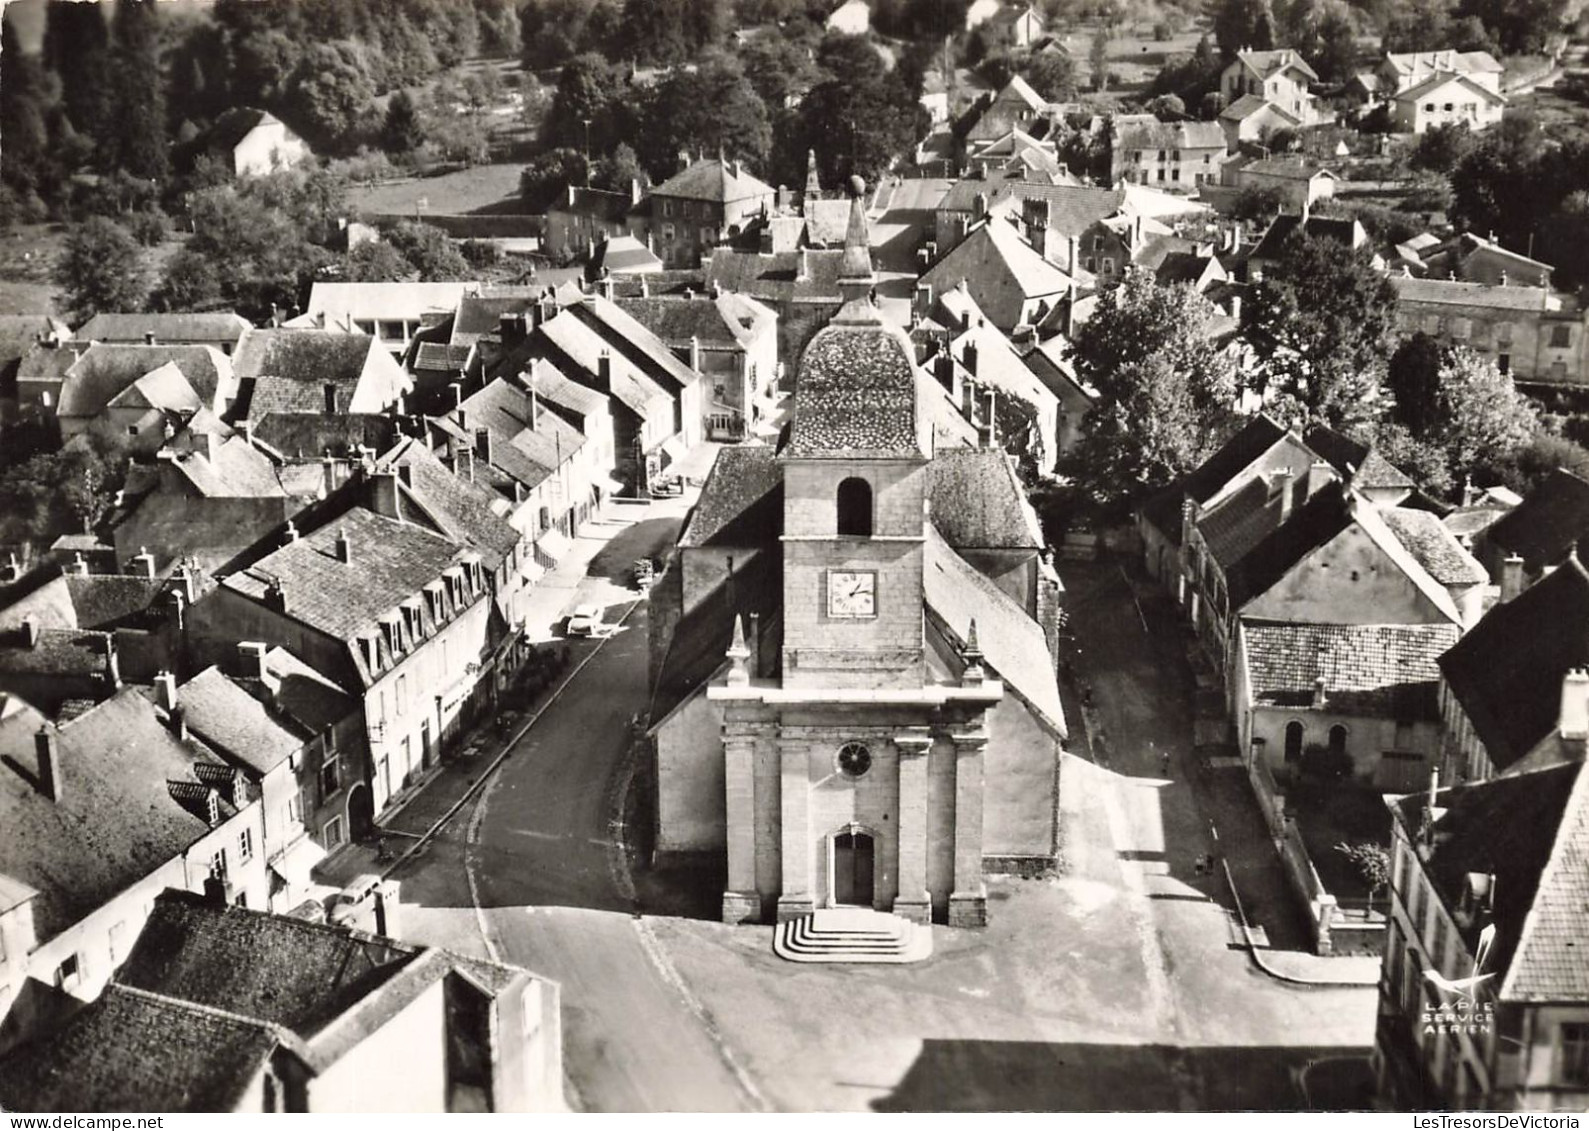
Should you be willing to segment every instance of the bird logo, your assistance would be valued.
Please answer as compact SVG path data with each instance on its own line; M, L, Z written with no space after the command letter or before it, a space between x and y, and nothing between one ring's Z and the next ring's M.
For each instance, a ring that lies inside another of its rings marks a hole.
M1442 993L1454 996L1460 1001L1471 1005L1476 1003L1478 988L1481 984L1494 977L1493 973L1479 975L1457 980L1448 979L1435 970L1427 970L1423 973L1427 981Z

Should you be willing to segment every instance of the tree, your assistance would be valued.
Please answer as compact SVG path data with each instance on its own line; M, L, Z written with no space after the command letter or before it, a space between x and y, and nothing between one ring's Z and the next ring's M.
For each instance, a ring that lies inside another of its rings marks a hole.
M1350 77L1357 57L1356 38L1350 18L1339 7L1331 7L1319 22L1314 48L1306 57L1323 82L1341 82Z
M62 299L76 324L102 312L135 312L141 310L148 295L150 280L142 249L134 237L122 226L104 217L92 217L69 232L55 272L55 281L62 290Z
M1410 163L1413 168L1440 174L1449 174L1473 147L1473 134L1465 122L1450 122L1433 126L1420 136L1410 156Z
M169 162L164 79L159 58L160 43L154 0L117 0L115 22L117 43L112 62L114 73L109 146L100 150L109 168L162 185L169 174Z
M62 79L62 101L66 115L77 131L97 141L107 138L112 129L111 110L115 95L112 88L114 79L108 26L103 8L97 4L51 4L47 6L43 56L46 67Z
M1243 49L1266 49L1273 46L1273 15L1266 0L1217 0L1212 13L1214 37L1220 52L1230 58ZM1267 43L1260 42L1265 28L1269 39Z
M86 531L101 521L113 503L115 494L125 476L127 461L124 449L96 432L73 438L61 451L37 455L0 472L0 512L9 522L8 534L45 543L64 533Z
M338 151L349 151L373 131L375 89L362 46L353 40L340 40L311 46L290 80L286 103L304 135L319 145Z
M598 161L590 173L592 186L615 192L630 192L637 182L643 190L651 183L634 150L627 143L619 143L613 151Z
M795 113L779 120L782 136L779 171L786 183L803 183L805 152L816 150L823 183L836 186L855 174L872 183L901 154L907 153L924 132L926 113L894 75L881 73L880 61L875 72L828 80L811 89Z
M388 102L381 135L382 147L391 153L408 153L422 145L425 139L425 132L413 99L406 91L398 91Z
M59 83L53 83L37 57L23 51L13 21L0 21L0 137L5 142L0 148L0 176L6 184L25 194L32 194L51 187L57 178L53 168L48 118L59 95Z
M1231 217L1245 223L1268 222L1274 218L1284 201L1284 196L1277 187L1249 184L1238 191L1231 203Z
M1391 880L1391 857L1385 846L1370 842L1347 843L1339 842L1334 847L1351 862L1368 890L1371 905L1378 895L1389 887Z
M1243 309L1243 334L1256 359L1255 375L1258 392L1275 397L1271 410L1295 423L1317 420L1342 430L1375 420L1382 408L1380 383L1386 363L1397 295L1389 280L1374 268L1368 248L1353 248L1328 237L1312 238L1300 227L1282 242L1279 260L1267 268Z
M589 166L582 152L568 148L555 148L539 154L520 173L520 196L530 210L537 213L543 212L568 185L585 185L589 180Z
M1565 17L1572 6L1568 0L1462 0L1458 12L1463 16L1477 17L1498 42L1505 54L1541 53L1549 49L1554 39L1563 36Z
M1170 121L1176 121L1185 117L1186 113L1185 104L1180 97L1174 94L1164 94L1154 98L1148 103L1146 108L1148 112L1163 120Z
M574 57L562 68L552 106L545 123L541 140L546 146L571 148L583 153L602 152L621 139L614 126L620 121L621 103L626 83L622 71L599 55L587 53Z
M1416 436L1429 435L1441 424L1440 375L1445 351L1438 340L1420 331L1403 340L1389 359L1387 371L1387 387L1394 397L1393 419Z
M766 108L752 85L732 66L725 63L706 64L693 72L679 69L649 90L639 109L643 126L635 136L640 161L655 178L664 178L678 170L680 153L725 155L763 168L772 144L771 129Z
M804 90L812 78L814 67L808 51L785 36L769 31L750 40L739 48L738 58L744 74L770 112L782 108L788 99Z
M1117 508L1198 465L1221 441L1231 419L1236 391L1234 360L1214 342L1218 309L1190 287L1159 287L1146 271L1131 271L1118 286L1101 294L1093 316L1076 331L1071 358L1079 378L1097 390L1097 401L1082 422L1082 439L1062 467L1104 508Z
M1093 35L1089 50L1089 60L1093 90L1100 92L1107 90L1109 78L1107 66L1109 42L1110 38L1107 25L1100 23Z
M1541 430L1527 444L1506 456L1497 459L1475 476L1475 482L1502 484L1526 496L1533 493L1544 480L1559 469L1570 471L1581 478L1589 479L1589 451L1570 439Z
M469 278L471 274L470 266L443 230L432 225L409 221L401 221L384 232L386 239L418 275L420 281L451 281Z
M1439 423L1429 437L1443 451L1453 478L1470 474L1474 469L1505 459L1528 444L1541 426L1535 409L1506 375L1502 374L1492 360L1463 347L1446 350L1438 376Z
M380 282L405 280L413 274L413 268L400 252L389 243L382 240L365 240L348 251L340 263L340 279L347 282Z
M626 0L623 7L622 26L622 49L627 56L643 61L664 64L681 63L693 58L705 47L721 42L729 29L730 17L726 0Z
M1069 101L1075 98L1077 90L1076 67L1069 53L1055 50L1040 52L1032 56L1021 73L1028 83L1039 96L1051 102Z

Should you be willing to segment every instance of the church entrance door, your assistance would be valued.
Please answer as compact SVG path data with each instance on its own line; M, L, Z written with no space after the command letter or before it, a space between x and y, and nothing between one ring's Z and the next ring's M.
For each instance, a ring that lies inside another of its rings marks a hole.
M836 835L833 842L834 862L834 879L833 900L834 904L869 907L873 906L874 886L874 838L865 832L847 831Z

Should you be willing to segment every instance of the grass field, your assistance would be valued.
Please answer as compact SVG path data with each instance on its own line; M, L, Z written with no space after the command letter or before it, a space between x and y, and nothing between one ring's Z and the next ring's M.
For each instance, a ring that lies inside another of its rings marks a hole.
M13 228L0 237L0 314L59 314L54 299L56 288L50 278L54 263L64 241L64 229L57 225L31 225Z
M376 214L402 214L423 216L427 212L439 214L507 214L525 212L518 195L522 162L478 166L439 176L349 189L349 205L357 211Z

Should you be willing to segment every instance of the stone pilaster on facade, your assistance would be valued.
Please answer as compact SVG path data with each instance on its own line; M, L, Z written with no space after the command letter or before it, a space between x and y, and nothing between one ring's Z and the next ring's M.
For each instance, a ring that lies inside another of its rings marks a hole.
M754 736L747 734L725 734L726 833L728 864L727 886L723 899L722 916L725 923L755 922L761 919L761 901L756 889L755 853Z
M926 923L931 921L931 904L927 881L927 822L928 818L927 757L933 738L926 728L912 728L894 736L893 741L899 759L898 868L899 888L893 909L894 913L913 922Z
M776 917L780 922L810 913L815 906L811 883L813 871L812 859L813 849L809 818L809 752L807 739L781 735L778 741L780 763L781 847L782 882Z
M987 921L986 889L982 869L983 795L984 753L989 738L979 721L974 729L957 731L952 735L955 751L954 887L949 900L949 925L957 927L983 927Z

